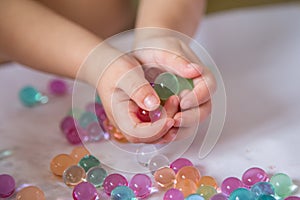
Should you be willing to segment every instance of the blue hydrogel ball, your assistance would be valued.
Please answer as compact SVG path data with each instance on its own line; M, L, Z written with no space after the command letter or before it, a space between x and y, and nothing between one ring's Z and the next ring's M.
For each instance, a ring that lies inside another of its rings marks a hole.
M111 196L111 200L135 200L136 198L134 193L132 189L126 186L120 186L116 187L113 191L112 189Z
M93 113L89 112L85 112L80 116L79 121L79 123L82 128L86 128L88 125L95 121L97 121L97 116Z
M273 186L273 185L268 182L259 182L255 184L251 187L251 191L257 196L255 197L259 197L261 195L273 195L275 194L275 190Z
M276 198L270 195L262 195L258 197L257 200L276 200Z
M102 104L101 100L98 94L96 94L95 101L100 104Z
M255 194L248 190L244 188L239 188L235 190L231 193L231 194L229 198L229 200L256 200Z
M184 199L186 200L205 200L201 195L197 194L193 194L189 195L189 196Z
M23 105L29 107L31 107L39 103L39 101L41 97L41 95L34 87L30 86L25 86L27 87L22 88L19 93L19 98Z

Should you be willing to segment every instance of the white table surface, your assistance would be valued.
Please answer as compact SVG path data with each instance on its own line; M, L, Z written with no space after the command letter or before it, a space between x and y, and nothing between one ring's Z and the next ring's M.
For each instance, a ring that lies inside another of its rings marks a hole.
M199 166L203 175L210 175L216 178L219 183L228 176L235 176L240 177L245 170L253 166L261 167L271 174L279 172L284 172L291 176L295 183L300 185L300 160L299 155L300 147L300 21L300 3L240 10L215 14L207 16L201 25L201 29L195 38L206 48L217 64L222 75L225 84L227 97L227 112L225 124L222 134L217 144L208 156L203 159L198 159L199 141L203 138L199 136L184 155ZM39 186L45 193L48 200L65 200L72 199L71 194L72 190L64 185L60 179L52 175L49 169L49 165L51 158L60 153L69 153L73 147L65 140L57 126L71 106L71 96L51 98L48 104L32 108L23 107L20 103L17 96L20 88L29 84L33 85L45 92L47 83L52 76L33 71L14 63L9 63L0 67L0 103L1 107L0 118L0 149L14 149L13 156L0 160L0 173L8 173L14 175L18 186L25 184L33 184ZM149 199L162 199L162 193L153 194ZM121 162L127 162L123 158L119 158ZM127 173L128 178L133 174Z

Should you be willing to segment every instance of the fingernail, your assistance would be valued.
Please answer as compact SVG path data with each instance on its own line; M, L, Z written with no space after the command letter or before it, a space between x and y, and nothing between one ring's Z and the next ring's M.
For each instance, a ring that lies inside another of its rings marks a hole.
M167 127L169 128L173 126L174 125L174 121L172 120L171 120L167 122Z
M148 95L144 100L144 104L148 109L152 109L158 106L159 102L155 96L153 95Z
M187 109L191 107L191 102L188 100L184 101L181 103L181 108L183 109Z

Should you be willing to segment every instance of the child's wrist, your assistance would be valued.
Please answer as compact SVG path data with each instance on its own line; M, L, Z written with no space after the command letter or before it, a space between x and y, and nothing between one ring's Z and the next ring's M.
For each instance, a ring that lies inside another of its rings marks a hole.
M104 42L102 42L91 50L83 61L77 72L77 78L95 87L97 87L101 78L106 70L112 63L115 60L123 54Z

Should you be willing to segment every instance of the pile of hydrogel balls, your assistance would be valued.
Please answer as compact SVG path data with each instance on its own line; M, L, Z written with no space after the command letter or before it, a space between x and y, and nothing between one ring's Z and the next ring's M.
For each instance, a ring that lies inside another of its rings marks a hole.
M158 168L146 174L141 173L133 175L129 181L124 175L117 173L108 173L107 169L97 158L92 156L82 145L74 148L70 155L66 154L59 154L52 159L50 166L52 172L57 176L62 176L64 183L73 189L72 195L74 200L91 200L100 199L127 200L150 199L153 194L157 192L165 192L163 200L276 200L280 199L285 200L300 200L300 197L290 196L298 188L293 183L290 177L283 173L279 173L269 176L263 169L256 167L249 168L245 171L240 179L236 177L229 177L222 181L220 186L212 176L208 176L202 175L198 168L187 158L179 158L169 164L161 160L161 158L154 158L150 159L148 165L155 161Z

